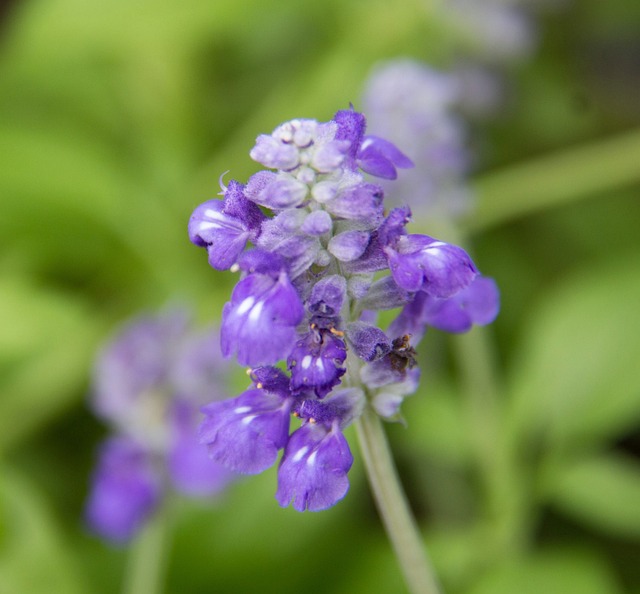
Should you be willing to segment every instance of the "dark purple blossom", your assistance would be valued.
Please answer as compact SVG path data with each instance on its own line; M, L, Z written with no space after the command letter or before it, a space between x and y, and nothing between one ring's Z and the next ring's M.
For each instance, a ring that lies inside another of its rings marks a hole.
M346 440L339 428L338 422L334 421L330 426L323 424L307 422L294 432L289 439L278 472L278 487L276 498L281 506L285 507L292 503L296 511L319 511L329 508L344 497L349 487L347 474L353 464L353 458Z
M210 265L219 270L225 270L231 267L236 261L239 255L244 249L248 241L256 241L264 217L256 205L251 203L244 195L244 186L235 181L231 181L226 191L224 200L210 200L197 207L190 218L188 229L190 239L195 245L207 248Z
M295 327L301 322L304 315L303 305L286 272L282 271L276 275L257 273L250 274L238 283L232 294L231 301L225 305L222 315L221 344L223 355L228 357L235 352L240 363L246 365L264 365L274 363L288 355L295 341Z
M349 343L352 347L357 356L365 361L373 361L387 354L391 349L391 341L384 332L375 326L363 322L357 321L347 325L346 335Z
M408 291L413 292L421 290L435 297L442 298L449 297L468 286L478 273L476 268L468 254L460 247L440 241L425 235L412 234L399 237L395 243L384 248L392 275L396 283L402 288Z
M200 443L207 445L211 459L238 473L253 474L261 472L272 465L275 461L279 450L286 445L289 433L290 410L293 403L293 398L285 397L280 393L266 389L254 388L246 391L236 398L212 403L202 409L206 417L200 428Z
M322 329L313 324L308 333L297 341L287 360L288 367L291 373L291 388L294 393L298 393L303 390L313 391L319 398L323 398L335 385L339 384L346 370L343 365L347 355L345 345L340 332Z

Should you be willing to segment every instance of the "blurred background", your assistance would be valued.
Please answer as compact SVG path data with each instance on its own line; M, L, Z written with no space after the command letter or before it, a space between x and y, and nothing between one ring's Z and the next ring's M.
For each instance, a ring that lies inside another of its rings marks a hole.
M498 280L503 308L493 327L454 339L432 330L422 344L423 380L420 390L403 405L407 425L387 426L399 469L437 570L448 592L464 594L519 593L640 594L640 100L640 4L635 0L428 1L334 0L182 0L4 0L0 5L0 593L118 593L131 562L129 549L106 544L86 529L82 516L98 445L108 429L93 417L87 404L95 352L128 318L178 303L191 305L202 323L216 322L236 277L211 270L202 251L189 244L185 226L194 207L218 193L221 173L242 181L260 168L247 156L256 136L295 116L328 120L337 109L362 106L369 78L382 61L406 57L464 81L462 97L453 107L469 159L458 181L468 190L471 208L456 220L416 213L416 228L465 241L484 273ZM240 481L214 501L174 500L163 581L165 593L405 592L404 585L367 488L353 433L349 435L355 458L349 495L330 511L300 514L275 503L275 469Z

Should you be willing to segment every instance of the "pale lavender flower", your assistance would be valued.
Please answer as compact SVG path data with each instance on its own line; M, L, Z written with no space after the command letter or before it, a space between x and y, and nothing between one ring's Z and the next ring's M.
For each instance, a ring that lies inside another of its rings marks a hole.
M221 491L234 476L229 470L209 460L206 450L198 441L199 407L212 397L225 398L224 383L226 374L220 352L218 332L211 328L195 332L185 311L173 311L162 315L142 317L132 322L104 348L97 361L93 378L92 405L96 414L111 425L114 434L102 447L86 507L86 517L90 527L98 534L115 542L124 542L134 536L153 512L170 486L180 493L192 496L211 496Z
M381 181L381 185L389 194L389 203L393 205L408 205L416 215L449 218L465 213L470 201L470 193L466 185L466 176L469 169L470 159L466 146L468 134L465 123L456 111L462 95L458 78L452 74L434 69L416 60L407 58L386 61L375 67L368 80L363 95L363 101L371 130L399 145L417 166L402 176L397 182Z

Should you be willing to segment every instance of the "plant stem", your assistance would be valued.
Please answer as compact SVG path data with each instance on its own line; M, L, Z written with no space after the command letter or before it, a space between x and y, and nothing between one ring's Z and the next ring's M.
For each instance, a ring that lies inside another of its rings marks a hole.
M356 427L361 450L370 485L381 517L404 575L407 586L412 594L440 594L440 590L426 552L420 532L416 524L402 488L400 484L381 420L370 406L366 406L365 411L356 423Z
M122 590L122 594L160 594L163 590L163 581L167 554L169 530L168 526L169 520L168 506L165 501L140 533L131 547Z

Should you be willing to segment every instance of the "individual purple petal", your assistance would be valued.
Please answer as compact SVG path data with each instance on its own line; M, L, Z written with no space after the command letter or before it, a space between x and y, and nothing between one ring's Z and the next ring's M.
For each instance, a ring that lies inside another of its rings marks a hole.
M206 447L198 441L197 423L196 412L192 405L186 402L175 402L172 408L171 415L172 432L167 459L168 471L171 479L177 490L187 495L204 497L216 494L223 490L236 475L220 464L216 463L211 460Z
M295 145L288 144L270 135L262 134L256 139L256 143L250 152L250 157L254 160L269 168L284 170L289 170L295 168L299 162L299 154L298 149Z
M405 290L413 292L421 290L435 297L449 297L469 285L478 273L469 255L460 247L437 240L425 235L414 234L400 236L393 247L387 246L384 250L387 255L391 272L396 283Z
M267 274L254 273L249 275L237 284L232 294L231 301L225 304L222 315L221 344L223 355L227 358L236 351L238 360L242 365L268 365L286 357L295 343L295 327L302 321L304 310L301 300L285 272L280 272L277 277Z
M414 166L413 162L392 143L376 136L365 136L358 152L357 158L357 162L361 169L369 174L386 179L397 179L397 174L396 168L410 168Z
M330 215L325 211L321 210L310 213L305 219L300 229L302 232L310 235L319 236L323 235L331 230L333 226L333 222Z
M247 474L255 474L263 471L275 462L278 452L287 442L292 398L284 398L279 394L262 389L250 389L234 399L211 403L202 409L206 417L200 428L199 435L200 443L207 445L209 453L213 460L236 472Z
M360 183L349 187L335 194L325 205L326 210L339 219L351 220L368 224L372 229L381 223L383 216L383 192L379 185L364 183Z
M368 245L370 239L370 235L367 231L352 230L343 232L333 236L329 242L327 249L332 254L339 260L343 262L349 262L357 259L363 254Z
M359 321L347 324L346 336L349 343L358 357L366 361L373 361L382 357L391 351L391 341L382 330L374 326Z
M253 201L260 205L274 210L278 210L296 207L302 204L306 197L308 192L308 186L287 173L279 173L254 196L252 197Z
M426 324L447 332L458 333L466 332L471 329L472 325L485 325L493 322L498 313L500 305L499 291L494 280L488 277L477 276L469 286L447 299L439 299L427 295L423 301L421 316Z
M208 252L210 265L217 270L225 270L231 267L236 261L252 234L239 219L228 215L223 212L224 204L222 200L210 200L197 207L191 216L188 227L190 240L196 245L206 247Z
M329 173L336 170L343 163L346 153L350 146L350 142L343 140L334 140L319 145L314 152L310 164L315 170L321 173Z
M353 463L353 458L347 442L336 423L329 428L321 424L314 424L308 422L293 433L288 442L278 472L278 487L276 498L281 506L286 508L291 502L297 511L319 511L331 507L344 497L349 487L347 474Z
M339 384L346 370L343 366L346 356L346 348L344 342L341 338L330 331L312 327L310 331L301 339L297 342L288 358L287 364L291 374L291 388L294 394L304 390L313 390L319 398L323 398L335 385Z
M361 257L351 262L343 263L342 267L344 271L351 275L356 274L361 274L375 272L388 269L388 259L379 240L378 234L374 231L371 235L367 246Z
M86 519L90 527L101 536L113 541L122 543L132 538L141 528L144 523L157 507L161 494L160 482L153 467L150 453L129 438L112 438L102 445L98 466L93 477L93 482L85 510Z

